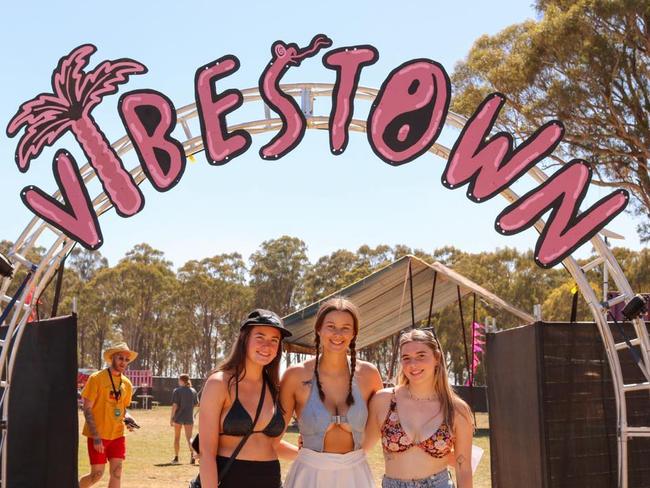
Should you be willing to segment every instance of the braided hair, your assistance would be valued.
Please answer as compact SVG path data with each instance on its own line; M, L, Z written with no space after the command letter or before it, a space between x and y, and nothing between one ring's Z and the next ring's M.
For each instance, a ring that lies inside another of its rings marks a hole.
M354 402L354 398L352 392L352 383L356 365L356 339L359 328L359 312L357 307L350 301L343 297L335 297L324 302L318 310L314 327L315 334L315 338L314 342L316 351L315 360L314 372L319 396L322 402L325 402L325 394L322 388L318 369L320 352L320 339L319 332L325 319L327 314L333 311L340 311L349 313L353 319L354 335L349 347L350 351L350 373L348 389L348 394L346 400L346 405L351 406Z

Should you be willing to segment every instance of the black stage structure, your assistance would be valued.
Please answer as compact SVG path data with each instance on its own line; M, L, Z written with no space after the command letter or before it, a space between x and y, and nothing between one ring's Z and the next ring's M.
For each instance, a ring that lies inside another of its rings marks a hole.
M24 329L11 380L11 395L9 399L7 430L7 479L9 488L66 488L78 486L77 454L78 450L77 377L77 315L72 315L28 323ZM5 339L8 327L0 327L0 338Z
M537 323L487 335L487 366L492 482L493 488L613 488L617 486L617 419L614 388L601 336L594 323ZM629 444L629 488L650 487L650 438L634 438ZM628 424L633 425L650 425L650 396L647 391L634 391L627 395ZM620 353L624 376L641 384L645 381L631 354ZM617 343L624 340L618 328L611 324L611 329ZM629 336L633 335L632 324L623 324L623 330Z

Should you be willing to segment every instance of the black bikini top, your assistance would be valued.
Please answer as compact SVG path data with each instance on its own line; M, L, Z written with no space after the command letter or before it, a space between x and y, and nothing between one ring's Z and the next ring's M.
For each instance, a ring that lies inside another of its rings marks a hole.
M245 436L252 427L253 420L238 398L238 381L235 381L235 399L223 422L223 426L220 435L239 436ZM274 407L274 413L271 419L267 425L263 430L255 430L251 433L262 433L270 437L278 437L285 431L285 421L281 410L276 400ZM262 389L262 394L265 394L266 384L266 378L263 378Z

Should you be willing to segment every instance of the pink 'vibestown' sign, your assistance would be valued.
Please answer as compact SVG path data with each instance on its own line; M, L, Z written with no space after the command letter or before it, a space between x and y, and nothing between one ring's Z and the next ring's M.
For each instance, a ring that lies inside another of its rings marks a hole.
M116 94L119 86L128 82L130 76L148 72L143 64L128 58L102 62L92 71L84 71L96 47L88 44L80 46L60 60L51 78L52 92L43 93L22 104L6 128L10 138L22 133L16 149L16 164L24 173L45 147L53 145L67 130L73 133L119 216L130 217L144 208L144 196L90 113L108 95ZM367 140L374 153L384 162L396 166L412 161L429 150L441 133L448 111L451 94L450 80L443 66L428 58L407 61L389 73L371 107L367 121ZM551 267L562 261L624 210L630 197L624 189L615 190L581 213L579 209L593 175L589 163L573 159L545 182L504 209L495 220L496 231L509 236L528 229L550 209L547 223L536 244L535 259L541 267ZM485 202L507 188L557 148L564 135L564 125L556 119L546 123L516 148L510 133L491 133L506 97L494 92L481 103L455 142L442 176L442 184L451 190L468 184L467 197L477 203ZM118 112L147 178L158 192L170 191L181 179L187 163L182 144L171 135L176 125L176 110L171 100L157 90L133 90L119 97ZM237 88L218 93L215 83L240 69L239 58L229 54L197 69L193 86L206 159L210 165L225 165L248 150L252 138L246 130L227 131L226 116L242 105L244 96ZM90 250L99 248L104 242L96 214L74 158L62 148L53 159L53 173L63 198L63 204L35 186L28 186L21 191L21 199L32 212ZM258 152L263 160L280 160L301 142L307 127L306 118L294 98L281 91L280 82L285 73L333 44L327 36L319 34L304 48L277 40L271 47L271 58L259 78L259 91L266 105L281 117L281 130ZM329 50L322 58L323 65L336 73L329 122L330 153L338 156L345 151L349 138L349 126L354 114L354 98L363 68L376 62L380 54L372 45L358 45Z

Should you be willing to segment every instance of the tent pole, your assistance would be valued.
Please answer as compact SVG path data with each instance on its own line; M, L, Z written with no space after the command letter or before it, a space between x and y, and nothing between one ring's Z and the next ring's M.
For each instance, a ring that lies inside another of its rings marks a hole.
M474 407L474 389L473 391L474 383L474 358L476 353L475 349L476 339L476 294L474 291L473 296L472 325L471 361L472 361L471 365L470 382L469 386L470 390L470 407L473 414L474 420L474 425L476 425L476 415Z
M428 316L427 323L427 328L431 328L431 324L432 312L434 301L436 287L437 279L437 271L434 271L434 277L433 281L431 297ZM433 334L437 339L437 336L435 332L436 331L432 329Z
M398 341L401 331L397 333L392 335L391 338L392 347L391 358L389 369L389 373L388 378L390 380L394 379L394 375L396 360L398 346L399 340Z
M462 331L464 346L466 362L467 367L469 376L471 376L471 365L469 360L469 356L467 340L466 333L464 326L464 321L462 303L462 299L460 290L460 286L457 285L457 292L459 308L460 318L460 323Z
M409 280L411 308L411 314L412 322L411 327L415 329L415 315L414 304L413 283L413 279L411 262L412 262L410 258L409 259L408 268L409 276Z

